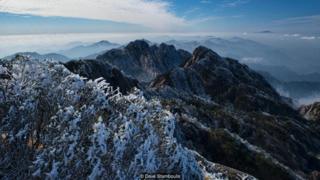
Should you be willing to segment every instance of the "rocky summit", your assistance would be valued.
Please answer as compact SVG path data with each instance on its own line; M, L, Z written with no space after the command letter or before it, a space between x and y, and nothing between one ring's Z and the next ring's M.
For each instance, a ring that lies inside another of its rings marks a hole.
M150 81L158 75L164 73L185 62L190 56L188 52L181 50L176 50L174 46L170 45L163 44L157 45L150 45L147 41L143 40L137 40L130 43L126 47L111 50L97 57L98 60L105 62L107 62L121 70L127 75L131 76L142 81L146 82Z
M66 63L44 62L22 59L2 62L0 69L1 95L0 111L1 115L0 130L0 176L7 178L49 178L58 179L84 177L91 179L139 179L142 173L161 173L180 174L182 179L280 179L319 179L320 159L319 104L303 107L299 111L290 106L286 98L281 97L266 80L258 73L234 59L222 57L212 50L202 46L196 48L192 54L167 44L153 45L143 40L137 40L123 47L110 50L95 59L72 61ZM13 172L18 169L19 173L14 176Z

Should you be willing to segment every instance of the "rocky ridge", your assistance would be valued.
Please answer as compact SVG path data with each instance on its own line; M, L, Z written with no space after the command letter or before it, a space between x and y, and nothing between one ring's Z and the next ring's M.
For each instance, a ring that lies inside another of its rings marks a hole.
M177 63L173 68L167 70L161 75L157 69L148 69L148 74L159 74L149 83L142 83L145 95L150 98L155 97L159 98L164 107L175 114L177 125L175 133L178 140L185 146L197 152L210 161L228 166L253 175L260 179L304 179L320 167L318 156L320 137L316 129L307 121L280 96L260 74L230 58L223 58L210 49L200 46L181 63ZM117 60L121 62L131 62L140 58L142 54L148 54L151 46L146 42L136 41L129 43L129 47L133 52L137 52L135 58L123 56L114 56L111 64ZM136 72L128 70L129 65L123 68L113 65L127 74ZM128 50L118 49L107 53L117 55ZM135 75L137 81L144 82L144 77ZM137 72L144 72L143 68L139 67ZM139 66L148 67L148 62ZM97 61L104 61L101 57Z
M205 47L198 47L192 55L184 51L177 50L172 46L164 45L150 45L144 41L140 40L129 43L126 47L111 50L94 60L71 61L63 65L72 72L88 78L86 81L102 77L114 87L120 87L121 92L129 94L120 102L140 102L134 106L116 102L111 106L119 113L127 114L132 118L132 123L140 128L140 121L133 120L139 116L147 118L142 121L155 130L155 132L149 129L139 129L135 135L131 133L130 137L140 137L141 134L151 140L145 152L163 152L163 150L151 148L157 146L166 148L168 153L174 146L173 140L181 147L179 155L171 158L181 157L181 153L187 156L192 154L193 160L188 160L187 169L192 165L189 173L183 171L185 179L220 178L239 179L253 179L253 176L260 179L310 179L318 177L320 166L320 137L319 130L313 121L309 121L302 117L297 110L293 109L269 84L261 75L233 59L221 57L213 51ZM145 170L157 172L161 171L182 172L181 166L176 166L172 169L161 169L161 166L153 166L158 163L152 163L145 167L135 164L141 171ZM152 112L150 116L135 113L143 111L146 106L165 110L161 112L146 108ZM169 154L157 154L153 162L164 158L171 164L176 161L168 160ZM170 127L170 138L172 143L166 144L163 140L169 137L161 131ZM142 90L138 98L130 99L135 86ZM169 117L173 120L169 122L174 124L174 131L171 125L158 125L169 121L161 119L161 117ZM114 118L111 114L99 113L103 119ZM102 121L109 130L115 127L107 121ZM135 147L135 143L145 147L138 140L129 145ZM142 107L141 103L142 96L147 101ZM148 104L155 99L159 99L156 104ZM128 164L121 164L121 168L129 168ZM126 172L135 173L141 172L130 169ZM159 121L150 121L155 117L160 117ZM153 141L154 136L159 137L157 141ZM100 157L101 152L97 151L96 155ZM120 124L126 121L118 119ZM142 159L144 163L151 159ZM130 151L125 151L129 158ZM80 151L76 156L81 157ZM113 143L107 146L114 147ZM118 131L116 128L112 132Z

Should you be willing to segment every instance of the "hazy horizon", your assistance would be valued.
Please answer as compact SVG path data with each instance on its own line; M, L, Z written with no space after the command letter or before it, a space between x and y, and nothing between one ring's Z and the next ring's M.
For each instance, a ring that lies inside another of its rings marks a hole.
M197 41L211 37L226 39L237 37L257 42L271 47L287 55L292 57L292 64L288 64L288 67L293 64L297 63L297 68L292 69L300 73L310 73L317 72L317 67L320 67L320 63L318 60L320 49L320 36L313 36L302 34L288 34L272 32L267 33L253 32L243 32L239 33L223 32L213 32L211 33L73 33L39 34L15 35L0 35L0 41L2 42L0 45L0 57L4 57L19 52L37 52L42 54L49 53L53 53L80 45L84 45L94 43L103 40L105 40L123 45L131 41L138 39L145 39L155 43L159 43L172 40L189 41ZM309 72L305 71L312 67ZM257 59L258 57L253 57Z

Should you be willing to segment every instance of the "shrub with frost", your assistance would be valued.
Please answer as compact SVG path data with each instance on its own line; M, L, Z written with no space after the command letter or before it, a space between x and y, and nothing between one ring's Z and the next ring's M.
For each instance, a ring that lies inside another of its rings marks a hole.
M174 137L175 119L171 113L163 109L157 100L146 100L141 91L137 90L126 96L119 93L118 89L113 88L102 78L93 81L85 79L68 71L63 65L56 63L42 62L20 58L0 65L0 73L10 75L10 78L4 78L0 79L1 94L0 113L2 112L0 124L0 176L10 179L44 178L53 179L73 179L86 177L90 179L138 179L142 173L174 173L181 174L184 179L202 179L206 173L203 167L199 164L197 155L179 144Z

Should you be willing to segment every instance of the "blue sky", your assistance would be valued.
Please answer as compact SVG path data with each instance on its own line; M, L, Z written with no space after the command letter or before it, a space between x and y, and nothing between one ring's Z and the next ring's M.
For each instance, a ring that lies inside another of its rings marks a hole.
M105 0L27 0L23 1L19 0L0 0L0 23L1 25L0 34L29 34L52 33L71 33L124 32L128 33L133 32L208 32L255 32L265 30L269 30L277 32L285 33L320 34L320 0L206 0L159 0L155 1L141 0L123 0L119 1Z

